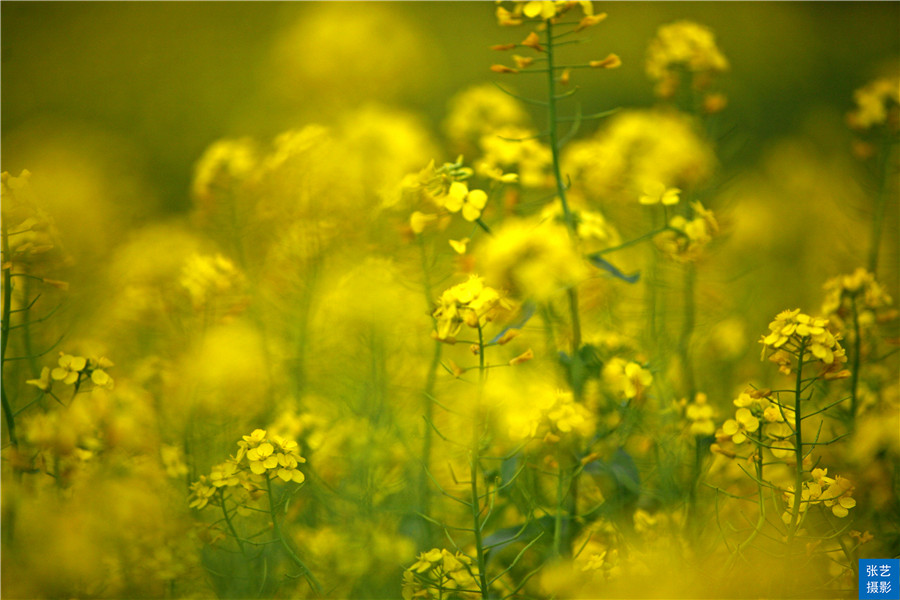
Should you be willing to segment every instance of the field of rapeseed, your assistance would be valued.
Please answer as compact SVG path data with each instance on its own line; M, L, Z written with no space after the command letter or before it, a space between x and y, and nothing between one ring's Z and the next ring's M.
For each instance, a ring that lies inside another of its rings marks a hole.
M900 189L900 3L613 3L530 1L486 3L3 3L2 346L2 597L7 598L385 598L453 600L648 598L858 598L861 559L900 558Z

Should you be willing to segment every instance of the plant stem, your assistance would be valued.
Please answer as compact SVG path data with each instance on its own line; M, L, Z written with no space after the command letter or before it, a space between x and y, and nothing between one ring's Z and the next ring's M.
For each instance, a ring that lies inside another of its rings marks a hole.
M319 595L323 592L320 584L312 572L298 556L289 545L282 532L276 516L276 509L271 484L271 480L267 477L266 482L267 494L269 499L270 513L272 521L274 533L290 558L303 572L312 589Z
M558 441L557 446L557 468L558 472L556 509L553 544L553 555L558 557L562 555L563 537L563 507L565 492L564 487L564 475L562 461L562 453Z
M684 382L684 386L688 399L692 401L697 392L690 352L690 344L695 322L696 310L695 306L696 274L696 266L693 262L684 265L683 298L683 319L682 330L679 344Z
M868 269L873 275L877 275L878 262L882 232L882 227L886 210L887 189L889 180L890 158L893 148L890 138L886 138L880 149L878 168L878 189L876 195L872 226L868 265Z
M798 361L794 394L795 398L794 433L795 457L796 462L795 485L791 521L788 533L788 545L791 546L799 526L800 507L802 500L803 466L802 422L801 399L803 387L802 372L806 342L806 338L802 338L797 354Z
M858 383L861 360L860 354L861 350L861 334L858 315L858 309L856 299L856 295L851 295L850 299L851 303L851 310L854 332L854 340L853 359L851 375L851 395L850 424L851 430L855 428L855 421L858 408Z
M550 143L554 177L557 185L557 192L562 206L564 221L569 231L573 244L577 242L577 225L567 201L566 190L561 173L559 150L559 141L557 127L557 102L555 73L557 69L554 65L554 52L553 25L551 20L546 20L546 44L548 84L548 102L547 100L549 139ZM578 310L579 305L576 287L570 287L567 291L572 327L572 356L576 357L581 345L581 328Z
M242 555L247 559L247 554L244 545L235 528L225 505L225 499L224 488L219 488L220 499L223 515L229 530L235 539L240 549Z
M435 340L432 358L426 377L425 386L423 392L424 414L426 422L422 446L422 459L423 467L419 475L419 500L420 512L430 518L430 488L427 470L430 465L430 458L432 451L433 435L432 428L428 423L433 423L434 404L433 400L438 368L440 364L443 345L440 341ZM420 252L423 276L423 284L426 306L430 314L432 307L432 290L424 241L421 235L416 235ZM430 528L426 523L426 546L431 546L430 539Z
M471 453L470 475L471 497L471 505L480 587L482 598L487 598L489 593L486 576L486 562L483 545L480 501L478 489L478 473L480 460L481 430L481 408L485 374L485 368L483 331L479 322L477 327L479 352L479 380L477 398L472 426L473 426L473 445Z
M8 232L5 227L0 227L0 237L2 237L2 253L4 266L3 271L3 284L2 327L0 327L0 334L2 334L2 342L0 342L0 365L5 362L6 354L8 346L11 316L12 286L11 260ZM18 444L15 422L12 409L6 391L7 387L4 382L0 381L0 398L2 398L2 410L7 422L7 428L10 442L15 448ZM2 372L1 379L6 371L1 365Z

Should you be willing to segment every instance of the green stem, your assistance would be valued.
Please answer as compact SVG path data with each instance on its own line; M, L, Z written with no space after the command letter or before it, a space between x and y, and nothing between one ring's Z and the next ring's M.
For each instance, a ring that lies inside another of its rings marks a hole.
M795 457L796 465L794 499L793 503L790 527L788 533L788 546L792 545L795 536L799 525L800 510L802 499L803 467L802 421L801 400L803 386L802 373L804 357L806 346L806 338L802 338L797 354L798 361L794 394L795 398L794 433Z
M557 496L555 520L553 544L553 555L558 557L562 555L563 538L563 508L565 491L564 486L564 474L562 462L562 454L558 441L557 446L557 467L558 471L557 490Z
M697 392L690 352L690 344L695 322L696 267L695 263L689 263L684 266L683 298L683 312L684 310L682 329L679 345L685 389L689 400L693 400Z
M851 400L850 417L851 429L855 429L855 421L858 408L858 386L859 372L861 361L861 334L858 313L858 309L855 295L851 295L851 310L854 332L854 340L853 359L851 375Z
M312 572L298 556L290 546L284 536L280 528L276 514L276 509L271 484L271 480L267 477L266 481L267 493L269 499L270 513L271 518L275 535L280 541L283 548L291 559L303 572L312 589L320 596L322 592L321 585Z
M423 392L424 414L426 422L422 447L422 459L423 467L419 475L419 498L420 510L423 515L430 518L430 487L427 469L430 465L430 458L432 451L433 438L432 427L427 424L433 422L434 404L433 400L438 368L440 364L443 345L440 341L435 340L432 358L426 377L425 386ZM420 252L422 267L424 292L427 309L431 312L433 299L432 294L432 289L424 240L421 235L416 235ZM431 546L430 539L430 533L426 537L426 546Z
M479 582L482 598L487 598L489 593L486 576L486 562L483 544L482 530L483 524L481 520L481 507L478 489L478 473L480 460L481 430L481 408L485 374L485 367L483 331L479 323L477 327L478 335L479 357L479 385L473 421L473 443L470 468L471 504L479 578Z
M243 556L247 559L247 554L243 543L234 526L225 504L225 488L219 488L221 506L224 518L230 532L235 539Z
M685 235L684 233L670 226L667 225L651 231L638 237L618 245L601 250L593 253L591 256L601 256L605 254L615 252L629 247L647 240L663 232L670 231L680 235Z
M12 285L11 256L7 229L0 226L0 237L2 237L2 254L5 265L3 269L3 287L2 326L0 326L0 333L2 337L0 344L0 366L5 362L8 345L11 320ZM15 422L12 409L6 391L7 387L4 381L0 381L0 399L2 399L2 408L7 424L7 428L10 442L15 448L18 444ZM6 369L1 367L2 371L1 380L6 373Z
M548 126L554 177L557 185L557 192L562 206L564 221L568 229L573 242L577 243L577 224L567 201L566 190L561 173L559 140L557 123L557 102L554 57L553 23L547 19L546 24L546 42L548 85ZM581 328L578 310L578 296L576 287L571 287L567 291L572 327L572 356L576 357L581 345Z
M890 165L890 158L893 148L890 138L887 137L880 150L878 167L879 185L876 195L873 217L868 265L868 269L873 275L877 275L878 262L882 232L882 227L886 210L886 204Z
M748 537L738 545L730 563L729 570L734 564L734 563L741 554L754 540L764 527L766 520L764 490L762 483L764 480L764 475L763 471L764 467L760 449L759 449L759 456L755 463L756 469L756 480L758 491L758 500L760 513L755 527ZM761 426L757 431L756 441L761 445L763 436L763 429Z

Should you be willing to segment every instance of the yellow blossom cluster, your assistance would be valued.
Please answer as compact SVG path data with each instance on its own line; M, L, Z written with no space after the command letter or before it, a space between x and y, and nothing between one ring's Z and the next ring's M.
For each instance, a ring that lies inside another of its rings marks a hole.
M571 238L563 225L553 222L540 222L533 219L508 219L483 246L483 271L487 280L499 284L513 295L543 302L549 300L562 291L588 278L588 270L584 260L571 243Z
M438 599L450 597L467 598L476 598L481 596L476 579L479 573L477 565L473 565L472 560L460 552L453 554L445 549L434 548L419 555L416 562L405 571L403 577L402 596L404 600L425 599Z
M623 110L607 119L604 126L592 138L576 141L568 145L563 155L564 168L589 198L621 197L623 201L648 195L645 190L659 190L660 184L665 189L656 197L674 204L675 194L664 192L671 188L690 189L705 181L714 169L714 156L709 144L698 134L695 123L686 116L672 111L656 110Z
M794 453L793 437L794 431L790 424L795 418L794 409L783 404L768 390L756 390L748 387L733 402L737 409L732 419L726 420L722 427L715 432L716 442L711 449L714 452L722 452L721 444L729 440L738 447L753 437L760 438L766 437L765 442L760 442L760 446L769 450L776 459L785 459Z
M867 130L879 125L886 125L895 133L900 125L900 77L883 77L872 81L854 92L855 109L848 114L847 118L851 127L858 130Z
M405 175L400 185L400 197L412 198L412 204L419 205L425 200L432 207L442 208L449 214L459 213L466 221L473 222L479 219L488 201L488 193L479 189L469 189L469 185L465 180L472 176L473 169L463 166L461 157L454 163L446 163L439 168L435 167L434 161L417 173ZM437 220L439 215L415 210L410 217L410 229L417 234L422 233L428 224Z
M833 277L824 283L825 297L822 307L822 314L828 318L830 323L840 330L845 329L847 320L854 309L851 305L855 306L860 327L869 327L880 321L889 320L897 316L896 310L890 308L894 302L881 284L876 281L873 274L861 267L851 274Z
M510 309L513 305L496 290L485 285L482 277L471 275L468 280L444 291L437 307L433 314L437 324L436 338L442 341L453 342L464 324L474 329L480 328L497 317L502 311Z
M679 69L684 69L692 74L694 88L703 89L708 86L711 76L726 71L729 66L728 61L718 48L713 32L707 27L691 21L683 20L659 28L647 51L646 68L647 75L657 83L656 91L661 97L670 98L679 86Z
M482 136L478 143L483 156L475 163L478 173L505 182L518 182L525 188L543 188L552 186L552 152L548 146L537 139L533 130L517 126L507 125Z
M270 435L264 429L256 429L249 435L245 435L238 443L238 451L235 456L224 462L214 466L208 476L202 476L192 484L189 505L193 508L201 509L206 506L219 488L234 488L241 487L252 495L268 480L277 478L287 482L304 483L305 475L299 470L298 465L307 461L300 454L297 442L274 434Z
M104 357L89 359L82 356L76 356L61 352L57 364L52 370L48 367L43 367L40 378L27 380L27 384L37 387L45 393L50 393L53 381L59 381L66 385L74 385L77 389L83 383L89 380L96 386L112 389L114 385L114 381L105 370L115 365L110 360Z
M627 399L641 398L643 393L653 382L653 376L651 372L636 362L627 360L620 357L614 357L605 364L602 372L603 378L613 391Z
M850 509L856 506L856 501L852 496L854 485L846 478L839 476L832 478L827 476L827 469L817 468L812 470L812 481L803 482L799 510L801 514L806 513L811 506L818 504L830 509L833 515L839 518L847 517ZM786 508L781 520L790 525L795 499L794 487L789 487L784 493Z
M182 269L180 283L187 291L195 309L200 309L208 305L212 300L224 295L237 293L240 289L242 277L232 261L220 254L210 255L195 254L188 257Z
M512 3L512 10L506 8L499 1L496 11L497 21L500 26L513 26L522 24L526 19L543 20L555 19L576 6L581 8L584 16L578 26L583 28L599 22L606 14L594 15L593 4L590 0L529 0L525 1L516 1Z
M217 196L227 192L233 192L234 188L250 178L257 168L260 160L258 149L250 138L220 139L211 144L196 163L192 185L192 193L199 206L208 208Z
M781 311L769 325L770 334L762 336L760 341L763 345L763 359L770 350L769 359L779 365L779 371L788 376L792 371L794 360L799 360L803 363L807 363L811 360L819 360L823 367L825 379L836 379L849 376L849 371L842 368L846 360L846 353L840 344L841 334L832 334L827 328L829 320L821 318L814 318L800 312L800 309Z
M527 128L530 120L528 114L520 102L492 84L481 84L467 88L450 99L448 114L442 126L450 141L459 152L474 152L479 141L485 136L491 135L505 127Z
M560 390L552 394L544 393L526 403L517 405L515 410L508 411L507 415L510 437L516 440L534 439L541 436L545 442L556 442L567 436L578 436L584 439L589 438L596 431L596 419L590 410L583 404L575 401L572 393Z
M573 215L576 226L576 231L579 239L582 243L586 252L596 251L619 244L622 240L615 226L599 211L576 208L571 195L569 201L569 208ZM564 210L560 201L558 197L551 203L546 205L541 212L541 219L552 220L558 223L564 223Z
M712 435L715 431L715 425L713 419L715 412L711 404L709 404L707 395L701 392L696 394L694 400L686 405L685 412L685 416L690 424L689 431L691 435L698 436L705 436Z
M703 256L703 251L719 231L719 225L712 211L704 208L700 202L696 201L691 203L694 217L690 220L680 215L673 217L669 223L669 230L658 235L655 239L657 246L668 256L678 262L694 262Z

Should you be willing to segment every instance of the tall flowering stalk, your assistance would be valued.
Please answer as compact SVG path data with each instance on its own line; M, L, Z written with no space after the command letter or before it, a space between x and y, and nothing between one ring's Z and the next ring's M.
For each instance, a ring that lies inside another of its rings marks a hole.
M500 26L515 26L527 22L536 26L519 44L495 45L494 49L502 51L523 48L538 56L513 56L517 68L498 65L491 67L494 72L511 74L524 73L543 74L546 78L546 97L541 100L529 100L530 103L545 106L547 118L547 137L550 149L552 177L561 212L561 219L568 233L570 246L576 251L580 248L579 221L571 207L568 196L568 186L561 167L561 150L566 141L574 137L583 120L602 118L610 113L582 115L580 109L572 117L561 117L559 107L560 101L572 96L576 90L558 93L558 86L568 84L573 69L611 69L622 65L618 55L609 54L606 58L573 65L560 64L557 54L558 47L574 41L565 39L599 23L607 17L606 13L594 14L592 2L514 2L511 11L499 5L496 12ZM582 395L587 369L583 355L582 325L577 281L565 288L569 316L570 346L568 359L564 363L569 381L577 400ZM562 516L564 498L570 521L574 523L578 493L578 479L575 472L576 465L567 465L564 473L563 461L559 461L557 498L558 506L554 538L554 553L567 555L571 552L572 527L563 527ZM583 14L579 20L563 21L577 5ZM566 121L571 122L571 131L564 137L560 135L560 124Z
M298 467L307 461L300 454L298 444L293 440L269 433L262 429L257 429L239 441L237 453L226 461L214 466L208 475L203 475L191 485L189 507L201 510L211 504L219 506L230 534L245 558L252 559L247 547L265 545L252 541L257 535L241 536L234 523L234 515L247 515L257 512L267 513L275 537L274 542L280 544L288 558L299 568L313 590L320 595L322 591L321 585L313 573L289 543L278 518L279 504L275 497L274 481L290 484L303 484L306 476ZM264 494L268 499L268 510L258 507L259 501Z
M778 409L790 428L794 454L795 475L793 488L787 491L788 501L791 507L790 518L786 519L788 545L792 544L800 528L801 510L805 510L803 494L805 474L810 471L804 467L804 461L820 441L804 442L803 433L804 420L812 416L813 410L804 415L804 406L812 400L812 392L804 396L814 382L821 378L827 380L847 377L851 374L843 368L847 356L839 341L841 337L833 334L827 329L828 321L801 313L799 308L780 312L769 326L770 333L760 340L764 346L763 355L768 355L769 360L779 365L779 370L786 375L794 374L794 406L789 412L779 402ZM815 368L819 366L820 373L804 378L804 368Z

